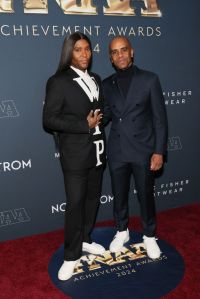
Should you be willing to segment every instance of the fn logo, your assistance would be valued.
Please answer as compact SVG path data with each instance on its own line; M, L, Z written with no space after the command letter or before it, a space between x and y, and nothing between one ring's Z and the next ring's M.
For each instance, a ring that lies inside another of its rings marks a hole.
M175 136L177 137L172 137L168 138L168 151L179 150L183 149L182 148L182 146L181 141L179 136Z
M18 112L14 102L13 100L1 100L0 103L0 118L11 117L15 117L19 116L19 112Z

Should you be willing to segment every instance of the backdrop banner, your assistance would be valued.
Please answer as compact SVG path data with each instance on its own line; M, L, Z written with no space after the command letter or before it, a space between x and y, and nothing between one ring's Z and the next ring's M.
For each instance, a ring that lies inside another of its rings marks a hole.
M156 179L155 190L155 196L157 211L165 210L195 202L200 199L199 180L200 173L199 168L200 136L199 128L200 94L199 82L200 74L200 43L199 36L200 20L198 15L200 10L200 0L187 1L143 0L92 0L43 0L0 0L0 118L1 132L0 171L1 193L0 218L0 241L12 239L53 230L63 227L64 221L64 212L67 207L65 196L64 185L59 159L59 155L56 151L52 135L45 132L42 126L42 112L45 95L46 80L55 72L59 61L62 43L65 36L77 31L83 32L91 39L93 48L93 61L92 70L100 75L102 79L114 72L109 60L108 45L112 38L120 34L129 38L135 50L135 63L138 67L158 73L162 85L168 117L169 128L168 151L168 160L161 175ZM105 169L101 201L97 221L112 219L112 210L113 200L108 169ZM137 193L132 180L130 194L130 215L139 215L139 208L137 200Z

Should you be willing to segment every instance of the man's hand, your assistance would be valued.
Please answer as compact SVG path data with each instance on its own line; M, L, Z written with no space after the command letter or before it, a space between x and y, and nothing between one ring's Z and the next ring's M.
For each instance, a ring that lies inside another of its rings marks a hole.
M152 171L156 171L160 169L163 165L163 155L159 154L153 154L151 158L150 168Z
M90 129L94 128L100 124L101 120L103 114L99 112L101 111L98 108L97 111L96 109L94 113L93 110L91 110L87 117L88 124Z

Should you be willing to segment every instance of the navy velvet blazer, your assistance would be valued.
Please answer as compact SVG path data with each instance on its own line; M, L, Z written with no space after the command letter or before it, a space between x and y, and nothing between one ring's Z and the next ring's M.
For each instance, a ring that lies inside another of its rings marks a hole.
M161 154L165 155L167 144L167 120L164 99L158 76L151 72L142 70L135 66L129 90L126 99L123 95L118 85L116 73L107 78L103 82L103 87L105 104L104 111L104 123L106 124L111 120L112 122L109 135L107 148L108 150L108 159L111 161L132 162L134 163L145 164L149 162L150 158L153 153Z

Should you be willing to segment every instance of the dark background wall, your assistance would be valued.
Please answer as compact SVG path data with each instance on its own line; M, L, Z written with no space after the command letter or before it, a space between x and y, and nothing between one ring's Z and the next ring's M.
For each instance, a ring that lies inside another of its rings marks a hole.
M57 67L62 43L65 36L78 30L87 34L91 39L94 51L93 70L101 75L102 79L111 74L113 70L110 64L107 50L109 41L115 36L121 34L129 38L135 50L135 64L142 68L155 72L159 75L165 97L169 126L168 161L164 168L163 174L157 178L155 188L155 198L158 211L169 209L198 201L200 197L199 182L199 162L200 140L199 124L200 98L200 61L199 57L200 49L199 33L200 21L198 14L200 10L199 0L164 1L166 0L148 1L148 3L155 2L161 11L161 17L157 14L145 16L141 15L141 8L145 9L144 1L77 1L79 13L70 15L69 10L75 1L61 1L51 0L42 2L48 6L48 12L41 9L30 10L30 8L37 8L41 1L33 0L25 1L27 9L24 13L23 0L0 0L0 125L1 129L0 156L0 240L14 239L23 236L54 230L63 226L65 203L65 195L62 175L58 156L55 152L54 142L52 136L44 132L41 121L42 110L45 93L46 80L54 73ZM113 197L111 192L109 172L106 168L104 179L98 220L108 219L112 218L112 207ZM130 196L130 213L139 214L134 182L132 182ZM116 5L120 2L124 8L124 14L120 13L119 7L115 15L108 15L103 11L103 7L108 7L108 3ZM96 14L92 14L91 10L83 14L90 2L96 9ZM70 5L68 11L63 12L64 4ZM127 5L131 5L132 9L126 10ZM135 12L133 16L133 7Z

